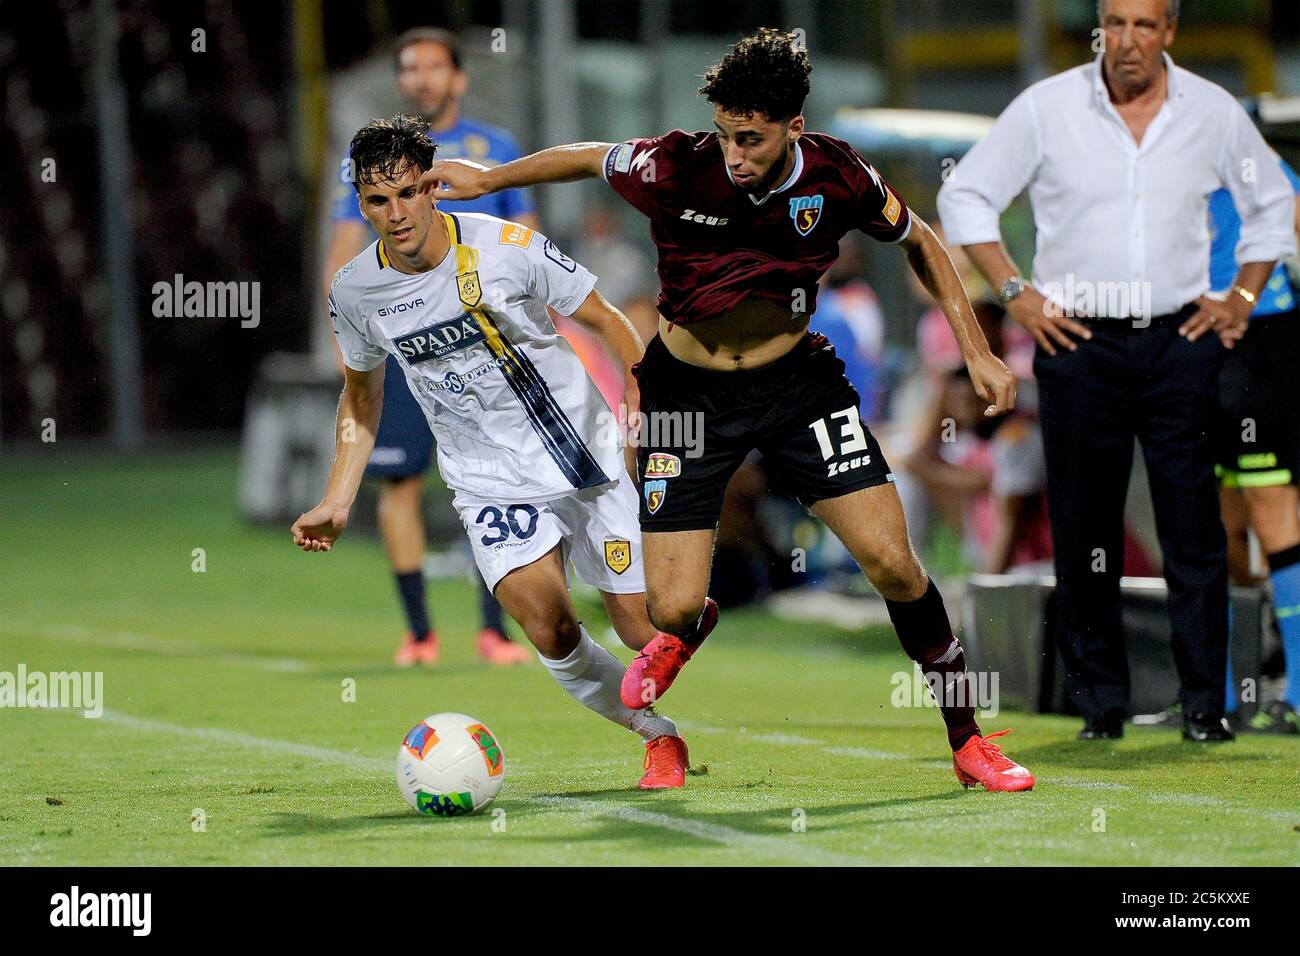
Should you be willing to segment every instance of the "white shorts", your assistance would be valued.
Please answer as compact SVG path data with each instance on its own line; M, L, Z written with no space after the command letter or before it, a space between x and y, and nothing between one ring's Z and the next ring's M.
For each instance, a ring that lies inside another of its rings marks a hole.
M620 469L619 480L548 501L534 502L497 501L457 493L453 501L468 535L475 561L491 591L507 573L540 559L559 543L567 574L569 560L583 582L609 593L636 593L645 591L638 509L640 500L631 477Z

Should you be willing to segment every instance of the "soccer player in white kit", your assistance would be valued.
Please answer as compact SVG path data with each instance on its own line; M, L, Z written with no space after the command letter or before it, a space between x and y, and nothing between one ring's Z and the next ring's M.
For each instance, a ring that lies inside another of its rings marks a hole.
M329 551L344 529L374 442L382 405L385 363L395 355L436 437L438 466L466 529L479 570L503 607L518 621L549 671L570 695L589 709L639 734L647 744L641 788L683 787L688 754L674 723L647 707L633 710L619 699L624 666L588 635L568 595L566 566L570 560L581 578L599 590L613 626L625 644L638 651L656 636L645 606L637 489L607 407L573 350L552 326L548 306L599 334L624 367L629 418L640 404L631 366L641 358L643 347L631 323L595 291L596 278L537 231L484 214L445 214L416 186L436 150L424 121L401 114L365 125L352 140L351 155L361 209L380 238L335 275L330 295L331 318L347 371L337 419L335 458L322 502L293 523L294 542L306 552Z

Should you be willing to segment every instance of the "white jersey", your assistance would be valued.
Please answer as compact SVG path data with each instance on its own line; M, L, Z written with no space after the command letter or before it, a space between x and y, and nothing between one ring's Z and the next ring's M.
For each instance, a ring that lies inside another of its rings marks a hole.
M483 214L440 213L454 243L443 261L427 272L410 275L393 268L379 239L336 274L328 304L344 361L352 370L371 371L395 355L436 439L439 470L450 488L469 495L502 500L546 501L616 480L624 467L618 432L608 408L571 346L555 329L545 306L568 317L580 306L595 286L596 278L536 231Z

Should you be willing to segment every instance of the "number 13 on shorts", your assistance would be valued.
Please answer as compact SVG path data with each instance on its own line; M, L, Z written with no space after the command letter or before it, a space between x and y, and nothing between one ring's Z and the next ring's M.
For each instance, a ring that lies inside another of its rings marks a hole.
M859 453L869 448L869 443L861 422L857 406L850 406L834 413L826 418L815 421L808 426L814 433L824 460L829 461L833 458ZM839 439L844 440L837 452L831 439L830 427L839 419L843 419L843 424L839 426Z

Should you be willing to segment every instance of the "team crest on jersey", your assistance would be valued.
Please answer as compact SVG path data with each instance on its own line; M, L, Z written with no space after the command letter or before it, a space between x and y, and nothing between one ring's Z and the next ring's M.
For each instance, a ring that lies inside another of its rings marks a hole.
M605 561L608 567L617 574L623 574L631 564L630 540L622 539L609 539L604 542Z
M648 510L651 514L655 514L660 508L666 495L667 481L662 479L645 481L643 487Z
M677 455L657 452L649 455L646 465L644 477L649 478L672 478L681 474L681 462Z
M477 270L457 276L457 288L461 302L468 308L474 308L480 303L482 293Z
M813 229L819 220L824 203L822 194L794 197L789 200L789 213L797 231L802 236L807 236Z

